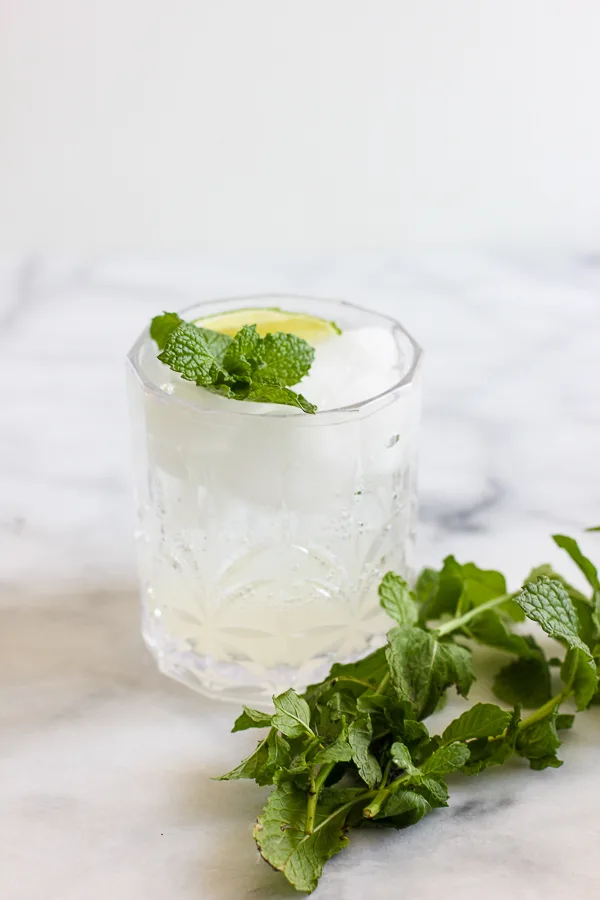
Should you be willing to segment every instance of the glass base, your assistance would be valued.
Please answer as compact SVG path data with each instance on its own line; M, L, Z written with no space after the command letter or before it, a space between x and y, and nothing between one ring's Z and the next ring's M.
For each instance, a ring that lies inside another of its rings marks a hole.
M385 633L373 636L361 650L344 657L334 651L312 659L303 667L281 665L267 670L254 666L243 660L223 662L208 656L201 656L190 650L183 650L176 642L162 641L159 648L154 637L143 629L144 640L162 673L212 699L265 709L272 708L272 698L292 687L299 693L303 692L309 684L323 680L333 664L353 662L385 644L386 638Z

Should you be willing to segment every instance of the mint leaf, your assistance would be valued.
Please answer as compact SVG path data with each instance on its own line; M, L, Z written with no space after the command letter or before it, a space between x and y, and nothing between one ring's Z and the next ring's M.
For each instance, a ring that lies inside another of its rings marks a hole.
M424 583L417 582L417 596L422 597L422 606L420 616L422 621L439 618L445 614L455 615L461 595L463 586L462 569L454 557L450 556L443 561L443 566L436 579L433 570L429 570Z
M217 361L222 364L227 350L233 339L228 335L198 326L194 326L205 340L210 351Z
M370 682L375 688L387 673L387 664L385 647L381 647L362 659L356 662L345 664L335 663L332 667L326 681L344 676ZM306 690L309 692L310 688Z
M254 752L240 763L239 765L229 772L217 778L216 780L224 781L236 779L255 779L268 760L268 753L267 738L264 738L257 746Z
M575 701L578 710L586 709L591 702L598 689L598 677L594 661L590 661L589 652L576 648L571 648L567 652L561 671L561 679L572 688Z
M403 728L404 732L404 739L410 743L419 743L429 738L429 733L427 727L421 722L409 719L405 719Z
M233 339L226 335L185 322L175 313L167 313L152 320L150 331L162 352L157 358L185 379L229 399L290 405L310 414L316 413L316 406L289 388L307 374L314 358L314 349L302 339L290 334L269 334L261 339L254 325L244 326Z
M413 790L399 790L390 795L379 813L373 818L378 821L383 820L382 824L389 824L397 828L403 828L414 824L431 811L431 806L425 797Z
M556 723L558 712L558 706L553 711L549 717L522 730L519 734L516 746L517 752L529 760L531 768L539 770L549 766L557 767L563 764L556 756L556 751L561 744L556 727Z
M446 673L445 678L448 687L454 685L460 695L466 697L475 678L472 662L472 655L469 649L450 641L439 642L438 656L445 667Z
M231 732L235 732L252 728L257 728L270 727L272 716L261 711L244 706L243 712L236 720Z
M543 564L532 569L524 583L533 582L537 582L541 576L545 576L551 580L559 581L565 588L570 597L573 601L580 600L587 603L591 602L584 594L572 585L562 576L555 571L551 565L547 564Z
M234 376L251 378L257 369L261 366L260 355L261 339L256 330L256 325L243 327L235 336L228 346L223 361L223 365L230 374Z
M439 587L440 574L432 568L424 568L418 576L415 586L415 593L416 599L419 604L428 604L436 594Z
M493 684L493 692L501 700L513 706L519 704L526 708L532 708L540 706L551 698L551 679L548 664L542 654L528 658L522 658L501 669L495 677Z
M410 752L404 743L395 742L390 749L390 754L394 763L399 769L404 770L406 774L410 776L419 774L419 769L414 766Z
M536 583L528 583L516 599L529 618L539 623L547 634L572 650L580 651L577 655L577 664L573 687L577 707L582 710L589 704L598 687L598 679L595 661L588 647L581 639L578 634L579 621L573 604L564 586L558 581L553 581L541 575ZM573 658L567 653L568 659Z
M316 813L313 834L306 834L307 801L305 792L286 782L276 789L269 797L265 807L252 831L262 857L274 868L282 872L290 883L298 890L311 892L316 886L325 862L348 844L344 826L347 804L340 804L333 791L324 793Z
M151 321L150 330L150 336L157 344L160 350L164 349L168 338L171 334L183 321L177 313L165 311L162 315L155 316Z
M369 751L373 734L371 721L368 714L361 714L351 724L348 731L348 737L352 752L352 758L357 767L359 774L368 787L372 788L381 781L382 773L380 765L376 758Z
M460 575L463 582L460 602L457 612L461 614L492 599L503 595L507 593L505 577L495 570L485 570L481 569L473 563L465 563L460 568Z
M484 703L477 703L452 722L444 731L442 737L445 744L470 740L474 738L485 738L496 737L505 731L511 720L511 714L503 710L494 704Z
M438 641L431 633L416 627L399 627L388 633L389 643L386 651L393 685L399 699L409 701L414 708L417 718L423 718L434 711L443 693L450 685L455 684L459 693L466 695L474 678L470 652L456 644Z
M272 720L272 726L280 731L288 737L294 738L306 733L315 736L310 726L310 709L306 701L291 688L284 693L272 699L276 710Z
M300 409L304 412L309 414L313 414L317 411L317 407L311 403L302 395L297 393L286 387L283 387L276 384L272 384L253 381L248 392L243 399L256 402L262 402L293 406Z
M177 372L186 380L194 382L199 385L207 385L216 381L219 375L223 376L227 375L220 362L215 349L211 348L199 330L192 324L182 323L170 333L166 341L164 349L158 359L166 364L173 370Z
M273 728L267 737L267 758L263 765L258 769L255 778L258 784L262 786L277 783L279 774L284 771L288 772L292 764L292 757L290 745L286 739Z
M405 580L395 573L390 571L383 578L379 587L380 606L400 625L411 625L415 623L418 617L418 612L414 597Z
M448 806L448 800L449 796L447 786L443 779L431 777L421 777L420 782L415 788L416 791L422 794L433 808L442 808Z
M352 758L352 750L348 741L348 730L345 717L342 717L342 726L338 733L332 742L328 743L318 751L312 762L315 765L326 764L334 762L349 762ZM328 731L327 724L321 716L321 720L320 731L321 743L325 742L324 732Z
M324 764L334 762L349 762L352 758L353 752L351 746L345 738L339 737L331 744L318 752L313 760L314 764Z
M292 334L282 333L268 333L263 340L260 351L260 358L264 367L258 372L257 376L261 381L276 382L284 386L292 386L296 384L307 375L314 360L315 350L306 341Z
M538 623L549 636L570 647L576 647L584 651L589 657L589 650L579 637L578 632L578 618L572 602L564 586L558 581L553 581L541 575L537 582L526 584L521 592L515 599L529 618Z
M594 591L600 591L600 582L597 569L587 557L582 552L576 540L564 535L556 534L552 536L554 541L560 548L565 550L583 574Z
M572 728L575 718L575 716L571 714L558 714L556 718L555 724L558 731L563 730L568 730Z
M434 776L442 776L462 767L468 761L471 752L465 743L453 743L441 747L422 763L421 770L423 774Z
M529 637L516 634L511 631L495 609L490 609L474 617L468 624L467 628L470 635L482 644L507 651L524 658L531 658L539 655L539 649L533 640Z

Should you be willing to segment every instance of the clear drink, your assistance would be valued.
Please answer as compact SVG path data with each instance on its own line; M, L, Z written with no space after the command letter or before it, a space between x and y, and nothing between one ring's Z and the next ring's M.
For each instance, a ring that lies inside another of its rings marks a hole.
M184 380L156 359L158 350L146 330L130 351L128 373L136 468L138 517L137 541L142 592L144 638L163 672L210 696L261 705L292 685L298 690L323 677L332 662L355 659L382 644L389 622L378 606L377 585L390 568L410 578L416 513L416 436L419 412L420 349L399 324L389 318L340 302L278 296L217 301L184 311L187 321L243 307L278 307L335 321L343 333L318 344L312 370L297 388L319 408L312 416L290 407L228 400Z

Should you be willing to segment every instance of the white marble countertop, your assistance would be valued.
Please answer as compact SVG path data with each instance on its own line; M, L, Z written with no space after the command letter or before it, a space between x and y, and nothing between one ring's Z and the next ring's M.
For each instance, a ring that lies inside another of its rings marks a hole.
M132 545L128 439L123 381L123 356L152 313L200 299L261 291L286 291L345 297L397 315L427 349L421 484L420 562L438 563L446 552L505 570L514 584L534 563L561 559L547 536L554 531L577 532L600 519L600 255L459 253L434 252L393 258L375 255L300 261L242 259L158 261L10 259L0 263L1 380L0 497L0 896L5 900L227 900L297 896L257 856L249 830L264 793L250 782L222 784L208 779L236 763L253 743L252 734L228 735L235 709L208 701L159 675L140 642ZM405 833L353 834L350 848L329 863L316 896L322 900L477 898L597 898L599 894L600 708L581 716L562 747L565 766L535 774L522 765L455 782L450 809L440 811ZM582 543L593 550L593 535Z

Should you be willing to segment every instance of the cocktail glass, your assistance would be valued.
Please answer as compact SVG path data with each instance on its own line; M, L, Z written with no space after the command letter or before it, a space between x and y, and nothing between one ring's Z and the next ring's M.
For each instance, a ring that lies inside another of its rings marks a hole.
M343 332L368 329L377 356L377 329L389 348L392 336L395 357L384 384L345 360L344 404L323 409L311 416L289 407L239 402L219 397L183 380L155 358L158 351L146 328L128 356L128 377L134 444L138 524L136 533L142 598L144 639L163 672L212 697L258 705L268 704L273 695L291 686L298 690L323 677L334 661L351 661L382 645L391 622L380 608L377 589L382 576L390 569L411 578L417 505L416 482L416 441L419 415L421 349L399 323L388 317L344 302L292 296L263 296L206 302L181 313L187 321L246 307L278 307L335 321Z

